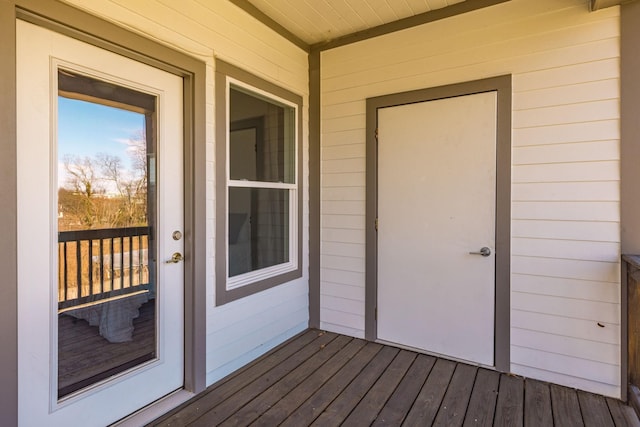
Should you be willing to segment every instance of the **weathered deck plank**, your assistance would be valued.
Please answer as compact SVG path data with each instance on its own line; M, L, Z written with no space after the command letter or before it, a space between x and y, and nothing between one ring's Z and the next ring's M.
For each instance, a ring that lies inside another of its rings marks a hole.
M462 426L469 401L475 380L478 368L474 366L463 364L457 364L450 383L439 410L433 426Z
M494 422L494 426L517 427L523 425L524 399L524 379L509 375L501 375L498 397Z
M450 381L456 366L455 362L442 359L438 359L418 396L415 401L402 426L418 426L431 425L435 419L437 413Z
M192 422L210 409L222 403L225 399L250 383L263 373L278 365L313 341L318 338L319 331L309 330L290 342L277 348L265 357L259 359L249 366L211 386L203 393L199 395L155 421L153 426L173 426L187 425Z
M401 350L387 368L379 379L370 389L364 397L345 420L343 424L345 427L352 426L370 425L376 418L379 413L406 373L416 357L416 353L403 350Z
M562 426L584 426L584 425L576 392L574 390L551 384L550 389L552 400L552 411L555 425Z
M400 350L390 347L384 347L371 361L367 366L353 381L325 410L315 421L312 426L323 426L340 425L351 412L377 380L381 376Z
M477 374L475 384L470 399L464 423L464 427L481 426L489 427L493 425L496 404L497 400L500 376L498 372L492 371L485 369L480 369Z
M306 400L349 361L357 353L365 346L366 342L358 339L354 339L345 346L344 350L331 357L322 367L316 371L270 408L257 420L250 425L254 426L263 425L268 426L279 425Z
M310 425L326 408L351 382L361 372L383 347L382 345L371 343L367 343L356 355L327 382L322 386L295 411L283 421L281 427L292 427Z
M381 426L385 425L392 426L396 426L401 425L423 385L436 360L434 357L419 354L402 380L374 422L372 426Z
M267 372L266 372L249 384L229 397L213 409L205 413L191 424L195 427L199 426L208 427L219 424L230 417L257 396L307 360L319 350L323 348L337 337L335 334L328 333L321 336L301 349Z
M349 426L385 425L428 426L432 425L455 426L593 426L640 427L640 422L633 409L617 400L534 380L529 380L464 364L339 335L311 330L303 333L216 384L200 395L150 424L156 426L213 426L217 425L288 426Z
M577 392L585 427L614 427L614 424L604 397L589 393L579 391Z
M630 406L626 405L619 400L611 398L607 398L606 400L611 414L614 421L616 427L640 427L640 421L636 415L635 411Z
M319 369L333 356L346 346L352 339L341 335L323 347L316 353L268 388L245 404L230 417L219 425L226 427L248 425L258 418L308 377ZM243 393L243 402L245 397L245 393Z
M548 426L553 425L553 418L551 406L551 397L548 384L534 380L526 380L525 385L524 420L524 427Z

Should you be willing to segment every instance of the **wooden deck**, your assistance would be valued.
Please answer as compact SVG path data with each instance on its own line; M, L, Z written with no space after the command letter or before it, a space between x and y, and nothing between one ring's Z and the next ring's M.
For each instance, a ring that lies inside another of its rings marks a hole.
M150 301L142 305L139 310L139 316L133 320L134 331L132 341L120 343L110 343L100 335L97 326L90 326L85 320L73 318L64 314L59 316L59 339L58 343L59 357L59 395L63 396L102 380L152 358L155 357L155 309L154 302Z
M249 365L210 387L204 392L150 424L154 426L325 426L341 425L350 426L386 425L393 426L591 426L640 426L634 410L617 400L546 383L503 374L489 370L331 333L310 330L290 340Z

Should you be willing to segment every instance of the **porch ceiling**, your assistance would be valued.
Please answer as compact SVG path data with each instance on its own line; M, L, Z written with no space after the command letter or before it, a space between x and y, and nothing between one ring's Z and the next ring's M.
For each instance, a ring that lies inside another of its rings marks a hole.
M300 39L310 45L327 42L346 35L355 33L413 16L439 9L469 0L316 0L248 0L252 5Z
M511 0L228 0L270 26L306 51L313 47L326 48L333 47L376 36L476 9ZM583 0L592 11L639 0Z

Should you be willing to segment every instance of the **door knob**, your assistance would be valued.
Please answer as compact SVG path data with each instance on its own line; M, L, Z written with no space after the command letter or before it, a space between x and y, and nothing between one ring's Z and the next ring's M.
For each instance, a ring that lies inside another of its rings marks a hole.
M469 252L469 254L480 255L484 257L487 257L491 255L491 249L487 247L483 247L477 252Z
M178 252L175 252L172 256L170 260L166 261L166 263L178 263L182 261L184 259L182 254Z

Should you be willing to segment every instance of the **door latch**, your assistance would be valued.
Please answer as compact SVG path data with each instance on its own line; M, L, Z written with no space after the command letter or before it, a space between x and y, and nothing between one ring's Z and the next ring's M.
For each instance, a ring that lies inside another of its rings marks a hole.
M478 255L482 255L480 256L486 257L490 256L492 252L490 248L486 247L482 247L479 252L469 252L469 254Z
M172 255L171 259L166 261L166 263L178 263L184 260L182 253L176 252Z

